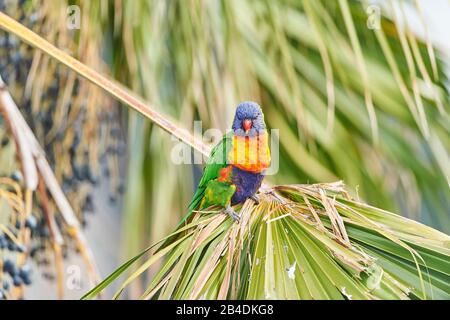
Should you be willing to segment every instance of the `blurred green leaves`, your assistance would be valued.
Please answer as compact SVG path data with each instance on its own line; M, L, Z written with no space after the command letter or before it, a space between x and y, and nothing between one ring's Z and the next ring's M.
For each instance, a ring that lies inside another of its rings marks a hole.
M274 183L324 182L342 178L354 195L372 204L425 222L448 233L450 229L448 177L449 173L449 103L440 51L435 52L438 73L434 75L429 53L424 42L413 35L407 25L398 28L400 17L387 18L386 12L392 14L389 6L382 7L381 30L367 29L366 5L359 1L217 1L204 2L172 1L128 1L108 3L104 24L112 38L113 67L118 78L126 82L165 112L176 117L188 128L192 128L193 120L202 119L204 128L228 128L237 103L243 100L254 100L262 104L269 127L280 129L281 162L279 175L270 178ZM134 116L130 118L128 184L138 183L139 187L128 190L126 210L129 250L135 252L151 239L156 240L168 232L184 214L189 195L193 193L192 168L188 166L175 166L168 161L171 140L150 124L135 126ZM137 233L136 225L143 229Z

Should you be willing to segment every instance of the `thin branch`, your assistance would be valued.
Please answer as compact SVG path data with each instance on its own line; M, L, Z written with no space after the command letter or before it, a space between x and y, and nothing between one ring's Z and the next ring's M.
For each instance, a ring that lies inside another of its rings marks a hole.
M154 107L122 85L102 75L56 47L38 35L10 17L0 12L0 28L10 33L15 35L32 46L41 50L94 84L98 86L123 103L131 107L151 120L163 129L176 137L196 150L207 156L210 154L210 147L205 144L199 139L183 128L167 115L163 115L156 111Z
M10 33L15 35L32 46L41 50L89 81L103 89L116 99L137 111L152 121L160 127L197 151L208 157L211 151L211 147L207 145L200 139L196 137L171 118L156 111L155 108L143 99L119 83L104 76L56 47L32 31L8 16L0 12L0 27ZM266 187L268 183L263 183L262 188Z

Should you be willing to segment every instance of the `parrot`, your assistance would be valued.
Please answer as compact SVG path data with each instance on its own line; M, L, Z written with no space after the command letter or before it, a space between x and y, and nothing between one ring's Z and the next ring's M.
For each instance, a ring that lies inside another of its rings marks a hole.
M181 224L191 215L194 210L200 211L211 206L218 206L234 220L238 222L240 218L232 207L237 204L244 203L249 197L258 202L255 195L262 183L266 169L270 167L271 157L268 142L268 135L261 107L254 101L246 101L239 104L236 109L231 129L212 150L204 168L200 181L188 208L188 214L182 219Z

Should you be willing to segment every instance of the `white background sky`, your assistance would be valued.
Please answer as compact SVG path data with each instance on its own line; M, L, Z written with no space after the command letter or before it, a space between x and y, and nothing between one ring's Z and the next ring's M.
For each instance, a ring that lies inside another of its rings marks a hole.
M444 53L446 57L444 57L447 63L447 73L450 77L450 0L418 0L422 10L423 17L425 21L429 36L433 44ZM425 29L420 17L416 9L415 0L408 1L400 0L382 0L374 2L380 3L390 9L390 2L398 9L401 2L404 3L404 9L407 19L408 27L421 38L425 39ZM383 11L388 13L392 10L388 10ZM401 17L399 13L396 16Z

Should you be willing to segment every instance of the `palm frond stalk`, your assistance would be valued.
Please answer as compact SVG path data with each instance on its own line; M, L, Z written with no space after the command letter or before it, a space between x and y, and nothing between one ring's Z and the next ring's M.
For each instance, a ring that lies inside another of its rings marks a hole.
M81 76L99 87L121 102L129 106L143 115L163 129L172 134L177 138L188 144L195 149L205 154L209 154L210 150L204 143L177 124L169 116L161 114L151 105L122 85L89 67L50 43L13 19L0 12L0 27L17 36L34 47L38 48L50 56L71 69Z
M257 205L250 199L240 209L241 220L239 224L212 208L198 213L190 222L168 237L172 239L166 246L160 247L148 258L123 282L114 298L119 298L124 290L149 268L162 259L162 266L150 280L141 299L364 299L450 299L450 237L440 232L416 222L351 199L341 183L298 185L282 185L263 190L260 194L261 202ZM143 254L125 264L98 286L83 297L92 298L124 272Z

